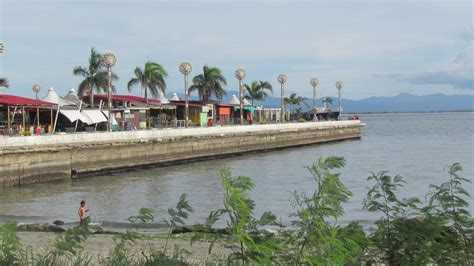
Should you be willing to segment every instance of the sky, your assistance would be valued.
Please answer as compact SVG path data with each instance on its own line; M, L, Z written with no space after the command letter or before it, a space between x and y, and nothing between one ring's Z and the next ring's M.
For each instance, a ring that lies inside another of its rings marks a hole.
M72 88L77 88L82 78L72 75L74 66L85 66L92 46L100 52L111 51L117 55L118 60L114 70L120 78L114 85L118 88L118 93L127 94L126 84L132 78L134 67L143 66L148 60L162 64L169 74L167 94L184 91L183 78L178 69L180 62L189 60L193 65L192 76L201 73L204 65L220 67L228 81L227 90L236 90L239 82L234 76L234 70L241 67L247 70L246 83L256 80L266 80L273 84L275 95L279 95L278 74L285 73L289 78L284 90L311 98L310 78L316 77L321 81L317 88L320 96L337 96L335 81L344 80L343 98L360 99L375 96L393 96L403 93L422 95L438 93L474 95L473 76L473 6L471 1L446 0L442 1L391 0L341 1L257 1L218 0L213 1L91 0L80 1L40 0L0 0L0 41L6 45L5 53L0 56L0 76L9 78L10 85L9 93L33 98L32 86L38 82L42 87L42 96L50 86L63 96ZM135 88L132 93L139 96L140 88Z

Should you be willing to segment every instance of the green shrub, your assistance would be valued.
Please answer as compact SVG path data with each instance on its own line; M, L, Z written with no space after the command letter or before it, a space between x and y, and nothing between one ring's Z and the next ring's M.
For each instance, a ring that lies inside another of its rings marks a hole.
M0 265L19 265L23 264L23 256L24 250L22 246L19 238L16 233L16 226L17 226L16 222L11 221L6 223L0 224Z
M297 218L292 223L296 228L294 234L290 235L291 239L289 247L291 251L286 257L287 263L294 264L340 265L350 262L355 263L362 255L365 248L370 244L359 224L353 223L346 227L334 226L330 219L336 220L342 216L344 212L342 204L348 201L352 194L344 185L340 179L340 174L332 172L332 170L342 168L345 164L345 160L341 157L330 157L324 158L320 157L315 164L307 168L313 177L315 184L315 188L311 196L304 193L295 191L293 194L293 206L296 211L292 216Z

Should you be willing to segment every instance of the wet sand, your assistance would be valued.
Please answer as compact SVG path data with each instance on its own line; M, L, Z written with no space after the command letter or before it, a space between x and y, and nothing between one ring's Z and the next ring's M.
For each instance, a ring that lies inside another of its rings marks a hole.
M223 259L232 252L220 243L216 243L212 250L212 254L208 255L209 242L195 242L191 247L190 240L193 234L180 234L176 235L172 235L169 241L167 250L168 254L172 255L176 244L180 249L184 249L192 253L186 256L187 262L200 264L213 259ZM35 254L40 254L52 250L56 237L61 233L43 232L18 232L18 235L21 239L22 244L26 247L31 246ZM98 234L96 235L91 235L87 240L85 244L85 248L83 252L93 257L95 261L99 258L104 258L108 256L115 246L113 239L114 235L106 234ZM149 253L150 250L163 250L166 240L166 234L160 233L148 234L151 238L150 240L139 240L134 244L128 247L130 254L137 257L142 256L141 252Z

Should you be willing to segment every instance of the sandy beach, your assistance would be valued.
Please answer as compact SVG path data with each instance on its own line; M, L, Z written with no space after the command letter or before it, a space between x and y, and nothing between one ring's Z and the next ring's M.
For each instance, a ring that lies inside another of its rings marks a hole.
M192 253L186 256L186 260L191 263L199 264L212 259L221 259L230 254L232 252L220 243L216 243L212 250L212 254L208 256L209 243L204 241L194 243L190 246L191 233L185 234L172 235L169 241L167 251L172 256L176 244L180 249L184 249ZM18 235L21 239L22 244L26 247L31 246L35 254L40 254L52 250L56 237L61 233L43 232L18 232ZM107 234L96 234L89 237L85 244L85 248L83 252L93 257L95 262L99 258L104 258L108 256L115 246L114 239L115 235ZM138 240L135 244L128 246L130 253L134 256L141 256L141 251L157 250L163 250L166 240L166 234L158 233L153 234L146 234L151 238L146 240Z

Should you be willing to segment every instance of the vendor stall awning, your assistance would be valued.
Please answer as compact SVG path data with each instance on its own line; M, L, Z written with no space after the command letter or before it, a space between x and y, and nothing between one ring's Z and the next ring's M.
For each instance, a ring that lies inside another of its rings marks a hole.
M70 122L74 122L78 120L79 120L85 123L87 123L90 121L85 117L83 116L79 110L60 110L60 113L64 115Z
M100 110L82 110L81 112L84 116L88 118L89 121L88 124L95 124L103 122L107 122L107 118L104 115Z
M246 110L251 111L253 115L254 113L254 107L252 106L244 106L243 109ZM240 106L233 106L235 112L236 111L240 109Z

